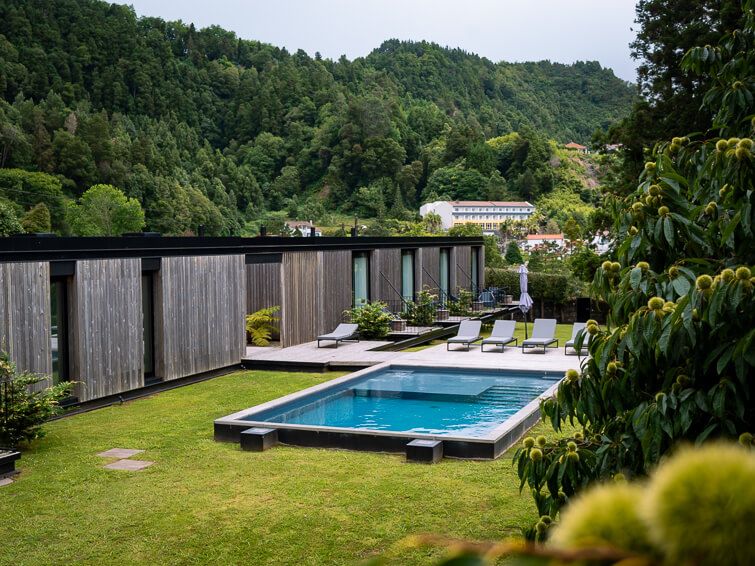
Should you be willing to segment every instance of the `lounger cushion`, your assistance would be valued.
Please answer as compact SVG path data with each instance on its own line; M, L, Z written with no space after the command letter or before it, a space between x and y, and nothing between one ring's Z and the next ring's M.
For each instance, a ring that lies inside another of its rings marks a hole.
M555 338L530 338L523 341L521 345L541 345L545 344L546 345L557 341Z
M354 324L339 324L336 329L332 332L327 334L317 336L317 340L328 340L326 339L334 340L338 339L339 340L348 338L352 336L356 333L358 329L358 325Z
M514 337L492 337L492 336L482 340L482 344L507 344L516 340Z
M473 342L479 340L481 336L458 336L447 339L449 343L464 343Z

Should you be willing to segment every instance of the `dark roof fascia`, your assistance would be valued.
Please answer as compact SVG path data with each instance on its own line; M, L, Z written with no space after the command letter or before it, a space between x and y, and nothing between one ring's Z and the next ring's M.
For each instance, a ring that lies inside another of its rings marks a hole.
M172 237L150 236L96 237L54 237L12 236L0 238L0 262L45 261L145 257L158 257L276 253L296 251L351 250L365 250L380 248L407 248L442 247L464 245L483 246L483 239L479 237L311 237L269 237L243 238L237 237Z

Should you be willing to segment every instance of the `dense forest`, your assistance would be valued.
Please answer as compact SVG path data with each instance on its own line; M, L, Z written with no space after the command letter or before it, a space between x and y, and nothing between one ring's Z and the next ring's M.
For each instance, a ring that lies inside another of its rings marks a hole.
M144 216L110 229L143 228L167 234L193 233L202 224L207 234L245 234L270 211L284 211L288 216L318 219L332 210L366 217L411 217L421 201L433 198L539 198L559 188L556 148L550 140L586 142L597 128L606 128L627 114L634 99L632 87L594 61L566 65L550 63L496 63L466 52L429 43L389 40L364 58L333 61L248 40L215 26L198 30L192 25L136 15L131 7L90 0L4 0L0 10L0 222L32 231L47 228L62 233L89 233L81 211L101 211L112 192L101 187L91 197L84 192L96 185L112 185L125 193L124 208L142 207ZM570 194L589 204L592 197L576 185Z

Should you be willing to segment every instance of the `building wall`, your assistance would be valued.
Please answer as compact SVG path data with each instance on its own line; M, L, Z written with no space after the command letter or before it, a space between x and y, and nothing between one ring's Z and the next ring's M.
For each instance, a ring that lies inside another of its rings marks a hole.
M351 251L347 250L327 251L318 252L321 259L319 277L321 293L319 295L318 314L317 319L321 322L316 333L320 334L331 332L343 319L343 312L351 308L352 304L352 276Z
M246 265L246 312L249 314L261 309L277 305L281 306L281 289L282 267L281 261L273 263L259 263Z
M455 272L456 283L454 288L463 288L469 290L471 286L471 246L455 246L455 258L454 269L451 270Z
M421 267L420 290L424 289L426 286L435 291L437 291L439 283L439 248L434 247L432 248L419 248L418 255Z
M83 401L123 392L143 385L143 354L141 295L141 259L136 259L78 260L70 289L69 327L71 380L76 381L74 396Z
M48 262L0 263L0 350L7 352L19 370L49 375L52 371L50 302L50 271ZM38 384L37 388L43 388L50 383L46 381Z
M163 257L159 271L155 275L155 375L165 381L224 367L238 363L245 352L246 276L244 255L219 256Z
M284 347L300 344L313 340L317 335L332 331L343 319L343 311L351 308L352 298L352 253L348 250L322 251L288 252L283 254L281 341Z
M385 248L373 250L370 260L371 298L372 301L380 300L393 304L401 300L401 249L395 248Z

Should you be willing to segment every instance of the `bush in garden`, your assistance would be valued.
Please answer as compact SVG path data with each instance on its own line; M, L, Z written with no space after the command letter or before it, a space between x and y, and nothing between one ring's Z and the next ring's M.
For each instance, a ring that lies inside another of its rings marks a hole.
M269 345L270 341L280 319L277 315L281 307L276 305L258 310L254 313L247 315L246 320L246 330L248 339L253 345L263 347Z
M636 193L613 201L617 237L616 261L605 261L595 274L593 294L608 305L608 327L604 330L589 324L591 357L559 385L557 397L542 404L542 415L559 431L566 424L578 424L583 428L580 455L594 460L580 486L622 471L629 476L647 474L680 440L701 443L714 438L734 438L755 428L755 384L751 377L755 363L755 299L751 266L755 260L752 229L755 224L755 174L751 137L755 123L749 116L751 105L742 103L746 88L739 75L755 67L755 20L748 0L746 29L725 37L719 47L693 50L684 58L687 67L711 72L718 86L705 98L709 106L715 103L720 131L727 139L694 140L679 137L657 147L652 160L647 163ZM524 469L519 452L520 478L535 491L537 507L559 508L564 502L560 495L571 480L558 461L566 452L561 444L544 446L541 466ZM721 95L722 87L735 95Z
M449 302L449 314L453 316L468 316L472 314L472 302L473 296L471 291L463 288L459 288L456 294L456 298Z
M352 322L358 324L359 328L360 336L369 339L383 338L389 333L392 317L387 310L387 305L379 300L365 305L355 307L348 311Z
M43 436L42 424L60 411L60 401L69 395L74 385L72 382L66 382L38 391L31 391L31 387L45 380L46 376L24 372L18 372L6 353L0 353L0 446L13 448L24 442L29 442Z
M435 318L436 310L437 295L432 293L426 288L419 292L415 301L411 303L407 306L406 317L409 324L415 326L431 326Z

